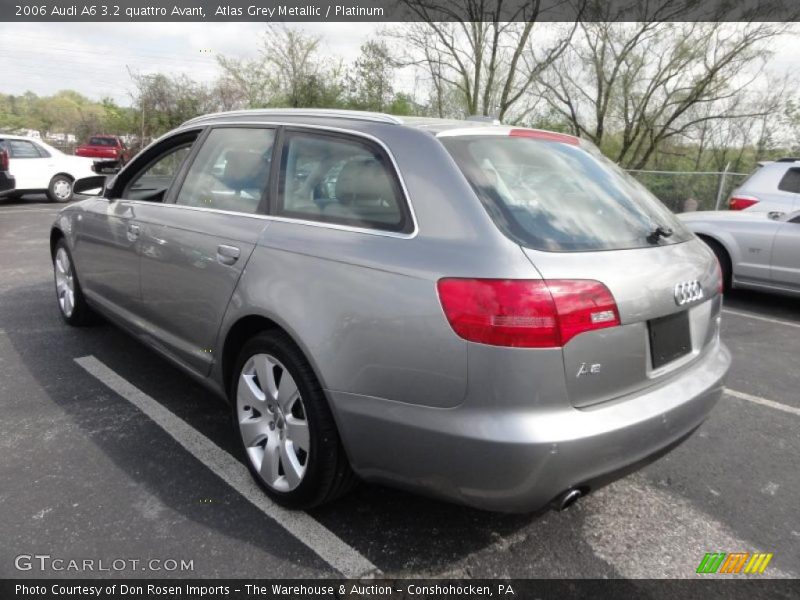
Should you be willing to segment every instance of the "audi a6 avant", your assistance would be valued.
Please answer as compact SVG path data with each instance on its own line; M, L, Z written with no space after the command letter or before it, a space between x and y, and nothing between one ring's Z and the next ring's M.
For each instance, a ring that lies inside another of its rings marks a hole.
M482 122L403 119L373 113L262 110L216 114L191 120L152 144L105 184L101 195L70 204L57 218L50 234L58 305L67 324L84 324L94 310L114 321L228 400L246 461L254 477L272 498L291 507L310 507L340 497L359 476L496 511L531 511L552 502L564 506L595 487L668 450L699 426L719 397L731 357L719 339L722 279L714 254L644 189L586 142L567 135ZM87 189L100 183L90 179L76 187Z

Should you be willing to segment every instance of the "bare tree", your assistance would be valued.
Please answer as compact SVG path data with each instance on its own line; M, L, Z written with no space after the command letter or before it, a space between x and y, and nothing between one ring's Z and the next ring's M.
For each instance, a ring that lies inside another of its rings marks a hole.
M222 74L217 83L218 90L224 99L223 103L228 109L237 108L257 108L267 106L271 97L269 64L266 56L261 52L255 59L247 59L234 57L218 56L217 61L221 69Z
M502 119L508 116L519 118L530 110L522 101L530 99L528 90L539 74L549 66L567 47L575 27L571 25L548 40L538 34L535 25L540 12L540 0L517 3L512 10L501 3L482 0L465 0L457 4L443 0L400 0L410 12L420 20L397 29L391 34L402 42L407 54L402 60L403 64L423 67L429 76L436 107L440 116L445 116L446 96L455 90L459 97L462 111L468 115L492 115Z
M538 93L551 109L569 123L573 133L588 138L605 149L623 166L640 169L646 165L657 149L667 141L695 130L703 122L765 116L770 109L736 101L748 90L769 55L768 44L786 31L780 24L685 23L648 21L641 23L585 22L580 24L580 33L571 40L569 47L537 81Z
M764 159L781 145L784 126L783 117L794 87L789 77L768 75L756 89L744 91L727 101L693 108L688 117L698 123L686 131L685 139L695 145L687 145L687 151L695 150L693 167L700 171L706 164L721 172L729 163L733 172L749 168L751 162Z
M337 105L341 103L344 90L341 71L341 61L326 61L320 54L321 37L282 24L268 26L262 38L257 57L250 59L219 57L218 62L223 72L222 82L230 103L241 104L249 108L272 106L304 107Z
M174 128L189 119L216 110L217 105L207 86L190 79L187 75L146 74L130 71L130 75L136 88L133 94L134 105L138 106L140 111L140 136L142 140L160 135Z

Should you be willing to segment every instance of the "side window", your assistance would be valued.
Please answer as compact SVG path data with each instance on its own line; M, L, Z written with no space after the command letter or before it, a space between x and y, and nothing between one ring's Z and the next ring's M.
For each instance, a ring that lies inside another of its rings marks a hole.
M43 147L39 144L34 143L34 146L38 152L41 157L46 158L51 157L50 152L49 152Z
M11 139L6 142L9 150L10 158L41 158L41 156L35 145L31 142L24 140L17 140Z
M787 169L778 186L778 190L795 193L800 193L800 169L796 168Z
M260 128L237 128L212 128L200 149L190 168L175 202L181 205L212 208L247 213L256 213L268 183L275 135L275 130Z
M403 230L409 222L400 188L388 159L372 144L326 135L294 132L288 134L284 145L276 214L295 218L395 231Z
M152 162L141 172L135 175L127 187L123 195L127 199L161 202L191 150L191 144L187 143L169 151Z

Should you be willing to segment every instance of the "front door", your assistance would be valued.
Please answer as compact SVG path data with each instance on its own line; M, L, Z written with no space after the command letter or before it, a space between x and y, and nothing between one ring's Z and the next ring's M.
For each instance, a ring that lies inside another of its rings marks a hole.
M135 320L141 309L140 268L141 239L142 227L139 216L145 206L152 204L160 204L189 153L191 142L183 139L177 147L169 147L160 154L143 156L140 161L131 165L127 175L131 178L118 198L111 193L109 198L97 198L81 218L78 228L78 240L75 247L77 263L81 265L80 277L84 288L90 298L128 320Z

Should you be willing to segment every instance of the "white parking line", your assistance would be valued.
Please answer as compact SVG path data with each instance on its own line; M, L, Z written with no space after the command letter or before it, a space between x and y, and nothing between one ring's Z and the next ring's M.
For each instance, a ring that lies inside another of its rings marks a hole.
M800 416L800 408L795 407L757 396L743 392L733 390L729 388L725 388L724 393L733 397L744 400L799 416Z
M57 214L62 208L55 208L53 209L18 209L0 210L0 214L5 215L10 214L33 213L38 213Z
M791 327L800 328L800 323L784 320L765 317L744 312L727 309L722 309L723 313L752 319Z
M358 578L380 575L380 571L372 563L305 512L287 510L271 501L257 485L244 465L205 436L91 355L74 359L80 366L108 387L138 408L213 472L255 506L313 551L332 567L348 578Z

